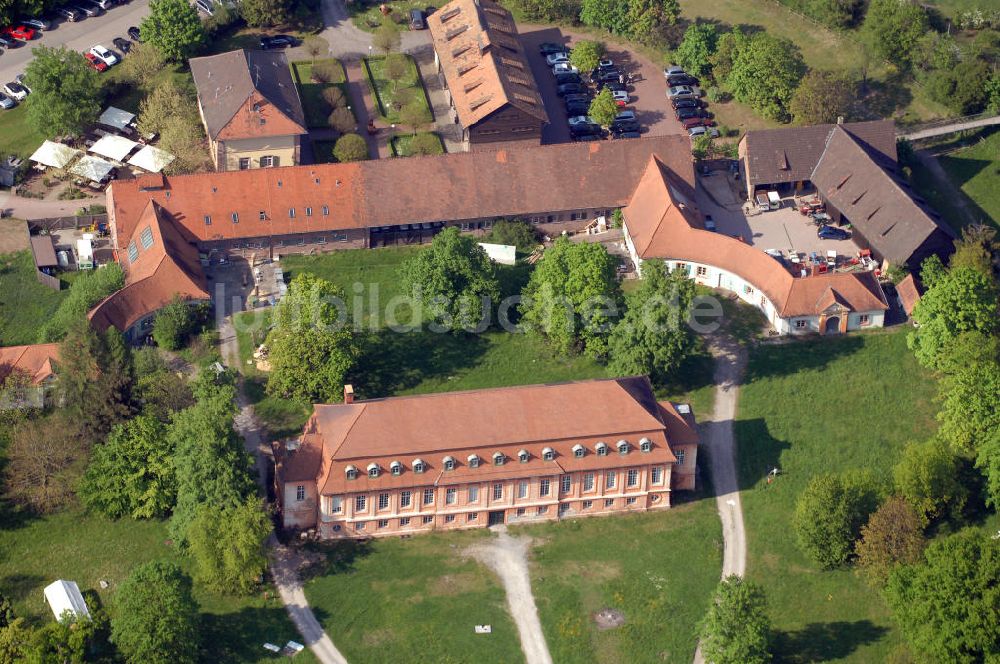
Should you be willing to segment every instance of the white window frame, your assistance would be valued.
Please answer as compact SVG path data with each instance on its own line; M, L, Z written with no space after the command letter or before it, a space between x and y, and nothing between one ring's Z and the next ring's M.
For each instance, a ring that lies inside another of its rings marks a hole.
M544 497L550 495L550 479L541 479L539 483L539 496Z
M367 512L367 497L363 495L359 495L355 497L355 512Z
M605 479L605 489L613 489L616 487L617 471L613 470L609 470L606 474Z
M457 487L448 487L446 490L446 505L454 505L457 501Z
M639 486L639 472L637 468L632 468L627 471L626 487L630 488L634 488Z
M651 483L654 485L662 485L664 476L664 468L660 466L654 466L651 470Z
M410 507L412 500L412 494L410 490L405 490L400 492L400 507Z
M593 491L596 485L595 478L595 474L592 472L586 472L583 477L583 491L588 492Z
M560 489L561 493L566 494L571 492L572 486L572 476L568 475L563 475L560 479Z
M520 480L518 486L518 498L523 499L528 497L529 489L529 483L525 480Z
M479 494L479 487L474 485L468 487L468 503L477 503Z
M434 505L434 489L428 488L423 490L422 499L422 505Z
M296 501L301 502L305 500L306 494L305 485L296 485Z
M503 500L503 483L494 483L492 489L492 495L494 501L499 501Z
M390 494L387 492L383 492L378 495L378 509L383 510L388 509L390 504Z

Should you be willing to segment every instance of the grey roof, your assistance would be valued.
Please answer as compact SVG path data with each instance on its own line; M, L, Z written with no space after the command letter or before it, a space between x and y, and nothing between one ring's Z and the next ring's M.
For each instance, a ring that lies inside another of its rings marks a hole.
M745 139L749 183L754 185L792 182L808 180L819 162L834 131L838 127L861 142L872 156L885 163L896 163L896 143L894 123L890 120L875 121L839 124L829 124L761 130L747 132Z
M301 102L284 53L280 51L240 50L194 59L189 62L202 109L206 126L211 137L215 138L228 125L242 105L256 90L306 133L305 120Z
M809 177L824 197L851 222L870 244L872 248L893 264L906 265L928 240L938 243L948 244L953 234L927 206L893 170L885 168L869 151L865 144L843 128L835 127L819 162Z

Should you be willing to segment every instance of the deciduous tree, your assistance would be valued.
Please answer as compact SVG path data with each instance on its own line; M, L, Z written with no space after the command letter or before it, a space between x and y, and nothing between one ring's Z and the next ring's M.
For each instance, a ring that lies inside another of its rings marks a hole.
M174 351L180 349L186 342L195 329L197 324L196 313L191 305L175 295L173 299L155 315L152 335L157 345L166 350Z
M28 123L39 133L49 138L65 134L78 134L97 120L101 108L102 94L96 73L79 53L68 50L64 47L55 48L40 46L32 49L33 56L25 71L25 81L32 91L25 103Z
M597 123L606 128L609 127L616 117L619 110L617 104L613 98L612 92L610 88L604 88L595 96L590 105L588 113L591 118Z
M121 289L124 285L124 273L119 263L109 263L96 270L83 272L71 284L68 295L63 300L55 312L44 325L39 336L39 343L48 343L60 341L65 337L70 327L86 315L89 310L106 297Z
M194 6L185 0L150 0L150 14L141 22L141 31L144 42L154 45L168 61L181 62L196 54L206 41L207 37L206 31Z
M123 59L120 65L121 75L133 85L148 92L155 84L158 79L157 75L162 71L166 63L165 57L158 48L149 43L135 43L129 52L127 57Z
M400 124L410 127L413 134L421 127L427 124L431 121L431 117L427 108L423 103L416 101L411 101L403 106L399 112L399 118Z
M949 512L959 515L967 500L967 492L959 479L959 461L945 441L935 437L923 443L907 445L900 461L894 469L894 479L897 490L909 502L925 525Z
M310 35L303 40L301 46L304 51L309 55L313 66L317 57L328 54L330 50L330 44L326 39L318 35Z
M872 45L876 53L881 57L904 69L909 67L918 42L928 29L928 19L926 11L921 5L910 0L870 0L865 17L864 28L869 34Z
M591 40L581 40L574 45L570 53L570 62L582 72L589 72L597 67L605 52L605 47L603 42Z
M393 83L393 93L397 90L399 82L408 76L410 72L410 64L407 56L397 53L391 53L385 56L383 64L383 73L388 81Z
M348 134L357 128L357 122L352 111L345 106L340 106L334 108L328 118L328 122L331 128L345 135L357 135L355 134ZM367 155L367 146L365 154Z
M529 223L519 220L498 220L493 223L490 233L484 238L489 242L499 244L516 246L519 251L526 252L532 250L539 245L538 236L534 229Z
M907 501L899 496L893 496L880 506L871 516L861 530L861 537L856 544L857 563L872 585L879 587L884 586L890 574L897 566L913 564L919 561L925 544L920 518Z
M735 41L731 68L725 76L724 83L736 99L748 104L765 118L776 120L786 120L788 116L788 106L795 90L806 70L799 48L789 40L771 36L763 31Z
M863 475L846 475L822 474L813 478L797 499L792 524L801 548L808 557L825 568L834 568L845 564L854 549L854 542L859 536L861 527L878 506L877 495L871 479Z
M289 8L285 0L242 0L240 4L240 13L249 26L256 27L273 27L287 22L289 18Z
M152 664L193 664L197 662L200 638L198 620L198 606L193 596L191 579L173 562L158 561L144 564L134 569L115 594L116 616L111 622L113 642L128 661Z
M324 101L328 104L331 109L335 109L347 106L347 101L343 91L339 86L330 86L323 90L322 95Z
M374 47L387 55L392 51L399 49L401 42L401 36L399 30L389 22L385 22L374 31L372 38L372 43Z
M27 419L15 425L6 453L6 464L4 469L5 491L7 498L34 511L41 513L52 512L71 501L86 460L87 444L79 423L66 411L59 411L49 416L35 419Z
M719 583L708 613L700 624L701 649L706 660L715 664L766 664L771 661L770 644L770 622L766 612L766 600L763 590L755 584L732 574Z
M433 133L421 133L412 137L408 146L408 152L409 156L443 154L443 149L440 138Z
M195 564L195 578L208 587L220 592L233 593L249 593L259 586L260 580L267 566L265 542L272 530L272 523L257 497L251 497L239 505L223 507L207 504L201 505L189 530L189 548Z
M461 234L457 227L449 227L434 237L431 246L404 262L399 269L399 279L403 290L422 304L427 319L437 328L450 331L481 331L484 323L488 321L493 304L499 301L499 285L495 265L473 237Z
M346 133L337 140L334 147L333 152L334 157L340 162L346 162L361 161L369 158L368 147L363 137L355 133Z
M687 27L680 44L674 53L678 63L689 73L698 77L708 76L712 71L711 60L716 51L719 37L716 25L709 23L693 23Z
M851 110L857 98L856 85L846 73L817 70L811 70L802 78L791 99L788 110L797 124L810 125L836 122L841 118L850 118Z

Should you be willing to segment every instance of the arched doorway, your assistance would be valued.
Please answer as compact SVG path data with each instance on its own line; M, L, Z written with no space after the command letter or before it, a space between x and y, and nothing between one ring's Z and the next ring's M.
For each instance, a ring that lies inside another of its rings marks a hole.
M826 319L824 329L824 334L838 334L840 331L840 316L833 316Z

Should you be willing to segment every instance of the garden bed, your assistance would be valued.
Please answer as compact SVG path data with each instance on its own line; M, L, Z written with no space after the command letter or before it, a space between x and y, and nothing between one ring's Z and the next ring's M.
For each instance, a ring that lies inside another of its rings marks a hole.
M337 60L332 58L313 61L298 61L290 63L293 79L298 87L308 128L329 128L328 118L333 109L322 96L325 90L332 87L339 87L347 99L346 78L342 64ZM312 71L314 64L320 64L332 63L332 69L338 74L335 79L327 83L320 83L313 80Z
M400 123L400 109L396 107L402 97L409 97L406 102L419 105L426 113L427 122L433 119L428 98L416 63L411 56L405 55L408 70L402 79L395 82L388 79L385 73L385 57L376 57L364 59L365 71L380 115L388 122L394 124Z
M394 136L390 141L390 147L393 156L400 157L414 156L410 150L410 145L413 140L419 136L432 136L437 139L437 149L430 154L444 154L445 150L443 142L438 134L431 132L423 132L423 133Z

